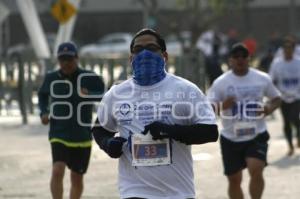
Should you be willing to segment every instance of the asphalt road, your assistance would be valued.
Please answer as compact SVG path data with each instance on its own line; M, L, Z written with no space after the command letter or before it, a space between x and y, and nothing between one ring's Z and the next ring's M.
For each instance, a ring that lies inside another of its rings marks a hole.
M39 120L35 115L29 118L29 125L20 125L22 119L16 116L12 117L0 116L0 198L30 198L45 199L50 198L49 184L51 165L50 146L47 139L47 127L40 125ZM286 157L287 146L282 134L282 128L281 117L277 111L274 119L268 119L268 127L271 134L269 153L269 165L265 171L266 186L263 197L265 199L296 199L300 198L300 150L297 149L295 155L291 157ZM193 147L194 167L197 198L202 199L227 199L227 180L223 175L223 171L219 147L219 143L212 143ZM82 198L116 199L119 198L117 183L117 160L110 159L106 154L99 150L96 144L94 144L90 166L85 178L85 190ZM250 198L247 191L248 181L248 173L244 170L243 177L243 187L246 198ZM68 172L65 178L65 198L68 198L69 177Z

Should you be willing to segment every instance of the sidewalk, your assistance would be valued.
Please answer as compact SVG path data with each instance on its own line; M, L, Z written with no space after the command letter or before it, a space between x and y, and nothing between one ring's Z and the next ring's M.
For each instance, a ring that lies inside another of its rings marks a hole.
M21 118L17 117L0 117L0 199L5 198L27 198L46 199L50 198L49 184L51 165L50 147L47 138L47 127L40 125L39 118L32 115L29 119L29 125L21 125ZM287 147L281 132L282 127L281 118L278 112L276 112L276 119L268 121L268 125L271 136L269 152L269 165L265 171L266 186L263 198L268 199L298 199L300 195L299 182L300 184L300 151L298 148L295 155L291 157L286 157ZM222 175L223 171L219 147L219 143L213 143L197 146L193 146L193 152L197 198L204 199L227 199L227 179ZM85 178L85 189L82 199L94 198L103 199L118 199L117 176L117 160L108 158L94 143L89 170ZM245 192L246 199L249 199L247 188L248 174L245 170L243 188ZM69 185L69 174L65 175L65 198L67 198Z

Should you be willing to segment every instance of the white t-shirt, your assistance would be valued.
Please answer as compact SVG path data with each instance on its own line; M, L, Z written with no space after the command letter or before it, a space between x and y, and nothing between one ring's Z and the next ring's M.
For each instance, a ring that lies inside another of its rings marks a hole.
M221 111L220 116L222 121L223 129L221 130L221 134L228 139L235 142L245 141L253 139L260 133L266 132L266 126L263 117L256 117L256 110L263 108L263 97L265 96L272 99L281 95L273 84L270 77L266 74L255 69L249 68L249 72L243 76L237 76L231 70L225 73L215 80L208 93L208 96L211 102L218 104L225 101L229 97L235 97L236 101L234 106L228 109Z
M213 52L213 47L215 33L216 35L217 33L220 39L220 43L219 52L218 50L219 55L225 55L228 51L226 44L226 36L222 33L218 32L220 33L214 32L213 30L209 30L201 34L201 35L196 44L197 48L198 48L203 52L205 56L212 56Z
M291 103L295 101L300 99L300 59L295 58L287 62L284 58L278 61L273 63L271 66L269 73L271 77L276 84L279 90L281 91L282 95L282 99L284 102Z
M207 99L197 86L186 80L168 73L163 80L151 86L141 86L134 84L132 78L118 85L112 87L105 95L98 110L98 116L101 126L110 131L119 132L121 136L127 139L130 134L129 130L137 134L143 131L145 125L149 124L156 121L172 125L176 124L183 125L189 125L198 123L211 124L215 124L215 115L209 101ZM119 189L121 198L134 197L157 199L172 199L195 198L193 164L191 152L191 146L186 145L171 139L171 164L156 166L132 166L132 155L129 149L131 144L127 142L123 146L123 153L119 160Z
M276 52L274 56L273 62L275 62L283 59L284 58L284 54L283 49L281 46ZM300 57L300 46L298 43L295 47L294 53L293 55L294 57L299 59Z

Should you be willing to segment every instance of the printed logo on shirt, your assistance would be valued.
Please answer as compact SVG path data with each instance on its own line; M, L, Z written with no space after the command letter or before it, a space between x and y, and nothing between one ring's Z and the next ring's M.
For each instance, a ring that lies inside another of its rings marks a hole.
M299 81L298 78L285 78L282 80L284 87L288 88L292 88L298 86Z
M127 115L130 111L131 108L130 105L131 104L125 103L121 105L119 109L120 113L123 115Z

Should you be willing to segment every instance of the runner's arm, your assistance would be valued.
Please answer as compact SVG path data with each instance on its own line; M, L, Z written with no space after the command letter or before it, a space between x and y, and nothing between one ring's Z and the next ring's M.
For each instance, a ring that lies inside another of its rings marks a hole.
M111 132L99 125L99 123L98 119L97 119L93 128L92 129L92 133L94 138L96 142L102 150L106 152L110 157L115 158L119 158L122 154L122 149L123 143L127 141L125 138L117 136L118 137L114 137L114 134L115 136L116 132Z
M266 116L272 113L275 109L279 107L281 103L281 99L280 97L276 97L268 101L264 107L264 112L265 116Z
M217 125L213 124L204 124L182 125L169 125L158 122L155 122L145 127L145 133L149 130L154 139L156 139L171 138L186 144L188 145L195 144L202 144L210 142L214 142L217 141L218 137L218 130Z

